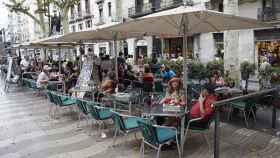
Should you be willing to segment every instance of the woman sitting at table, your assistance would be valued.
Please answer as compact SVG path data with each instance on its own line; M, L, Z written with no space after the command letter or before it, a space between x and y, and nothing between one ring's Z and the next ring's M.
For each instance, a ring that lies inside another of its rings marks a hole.
M166 96L162 99L160 103L163 104L171 104L183 106L186 104L186 97L183 90L183 85L181 81L181 79L174 77L168 83L168 89L166 93Z
M100 87L99 91L97 91L94 95L95 101L96 101L100 102L103 96L113 94L115 89L114 74L112 72L108 73L107 72L105 73L108 75L104 76L104 79L101 84Z
M198 125L204 126L210 118L214 113L214 109L213 104L217 99L216 95L215 97L215 92L212 86L208 84L206 84L201 91L199 99L193 104L189 113L187 113L187 117L186 122L187 122L192 119L202 118L201 119L200 121L197 122L199 123Z
M166 92L166 96L160 101L160 104L167 104L177 106L185 106L186 104L186 97L183 88L182 89L183 85L181 79L174 77L168 83L168 88ZM178 126L178 122L177 118L173 117L157 117L157 123L160 125L164 124L164 125L177 127Z

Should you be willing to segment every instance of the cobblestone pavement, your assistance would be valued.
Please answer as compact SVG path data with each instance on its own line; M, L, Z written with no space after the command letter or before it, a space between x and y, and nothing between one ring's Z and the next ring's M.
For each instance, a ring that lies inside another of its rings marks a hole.
M55 120L48 118L48 110L51 105L44 97L36 97L32 91L20 88L14 88L7 94L1 92L0 101L0 158L134 158L139 157L139 143L133 136L125 137L119 136L116 147L112 147L113 128L108 127L106 131L108 137L102 140L97 130L93 128L93 134L89 136L90 127L83 121L79 130L77 127L77 118L74 113L67 109L63 109L63 114L59 119ZM273 158L280 157L280 143L279 139L271 135L222 123L221 126L221 158ZM212 150L208 148L205 141L200 134L192 133L188 138L185 147L184 158L204 158L213 157ZM172 158L177 157L177 153L175 149L173 150L166 150L161 153L161 158ZM156 152L152 149L146 148L145 158L151 158L155 157ZM210 129L209 136L213 143L213 128ZM141 138L140 132L137 137Z

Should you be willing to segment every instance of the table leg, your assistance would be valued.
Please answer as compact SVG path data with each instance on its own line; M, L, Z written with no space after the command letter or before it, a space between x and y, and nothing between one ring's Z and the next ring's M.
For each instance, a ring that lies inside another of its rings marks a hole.
M180 141L181 147L181 156L183 156L184 147L185 139L185 117L184 115L181 119L181 130L180 128L181 132L181 143Z
M276 127L277 113L275 106L273 106L272 113L272 128L275 129Z
M220 157L219 153L220 155L220 148L219 150L220 144L219 140L220 136L220 127L219 129L220 123L220 109L216 109L215 120L215 124L214 139L214 158L218 158Z

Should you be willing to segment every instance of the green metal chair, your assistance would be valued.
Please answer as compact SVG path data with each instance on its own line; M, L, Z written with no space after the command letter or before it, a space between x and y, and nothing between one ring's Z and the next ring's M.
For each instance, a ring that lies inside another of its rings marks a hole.
M77 127L79 128L81 120L81 117L84 116L86 118L87 122L88 125L88 120L89 120L88 116L89 112L87 108L87 102L83 100L77 99L76 102L78 109L79 113L78 114L78 120Z
M254 110L255 107L256 109L256 106L254 102L255 101L246 100L244 101L235 101L230 103L229 106L228 119L229 121L233 110L233 109L237 109L241 111L242 111L246 127L248 127L249 126L248 121L249 115L252 113L253 118L256 123L256 118Z
M66 107L70 107L76 104L76 100L71 98L72 97L63 95L53 92L51 94L56 105L56 109L54 113L54 117L55 117L57 112L61 113L60 110L60 108Z
M179 144L178 134L177 129L173 127L169 127L163 126L154 125L149 121L138 121L139 126L141 130L142 136L143 136L140 151L140 157L143 157L144 155L145 144L146 144L157 150L157 153L156 158L159 158L161 149L164 144L167 144L175 140L177 145L178 154L179 158L181 158L181 152Z
M205 140L208 146L208 147L210 151L211 147L210 140L208 139L208 135L210 128L210 126L212 122L214 119L214 115L212 116L207 120L203 120L203 118L199 118L188 120L186 121L187 125L185 131L185 139L186 139L189 132L189 131L198 132L200 133Z
M46 91L46 95L51 104L52 104L54 105L50 105L49 110L49 116L51 119L52 115L53 108L56 104L56 103L52 95L52 92L50 91Z
M126 136L127 134L134 133L136 137L136 134L139 130L139 126L137 122L143 119L138 117L133 116L125 115L115 112L113 112L113 119L115 126L115 132L113 140L113 146L114 146L116 142L117 134L121 133Z
M111 110L111 109L104 107L99 103L93 102L88 102L87 105L88 111L90 116L96 121L97 121L97 122L99 126L98 131L99 131L101 132L102 128L102 124L103 126L106 120L110 120L111 119L113 114ZM92 128L94 123L95 122L92 122ZM88 135L91 135L91 131L90 134Z

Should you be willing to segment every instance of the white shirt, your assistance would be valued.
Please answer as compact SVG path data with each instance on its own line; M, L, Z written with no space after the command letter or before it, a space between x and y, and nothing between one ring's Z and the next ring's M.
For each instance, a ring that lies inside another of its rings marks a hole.
M44 72L41 72L38 77L37 82L38 83L36 83L38 88L40 88L44 86L44 84L41 84L41 81L49 80L49 79L48 75Z
M21 66L22 64L22 70L26 70L29 66L29 62L25 59L23 59L20 64Z

